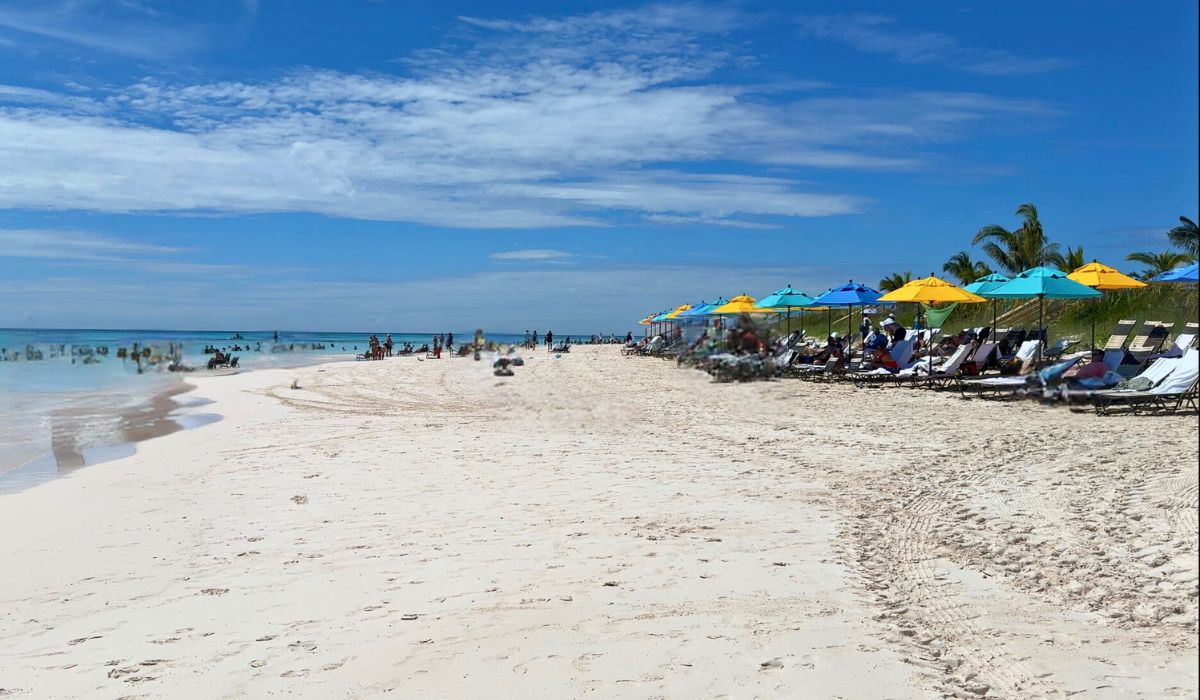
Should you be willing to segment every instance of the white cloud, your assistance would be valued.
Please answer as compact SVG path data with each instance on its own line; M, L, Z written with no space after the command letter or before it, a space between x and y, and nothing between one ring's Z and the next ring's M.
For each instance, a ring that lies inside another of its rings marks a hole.
M69 209L108 212L313 212L342 217L407 221L449 227L490 228L588 226L605 224L610 211L758 225L754 217L832 216L862 210L867 198L802 181L800 169L898 170L922 167L929 145L955 139L1010 115L1046 116L1041 103L953 93L832 94L832 89L795 98L715 80L716 71L739 59L721 48L720 33L737 27L738 14L697 5L660 5L557 19L468 20L468 45L410 57L404 76L304 70L269 82L178 83L156 78L86 98L42 91L0 94L0 161L17 166L0 169L0 208Z
M575 257L573 253L550 249L525 249L520 250L501 252L490 254L490 258L498 260L511 261L526 261L559 262Z
M186 252L186 249L125 240L86 231L43 229L0 229L0 258L34 258L54 260L96 260L111 261L131 255L156 255Z
M1071 62L1058 58L1029 58L1001 50L990 50L964 46L954 38L940 33L905 29L897 27L893 18L872 14L859 13L850 15L804 16L797 19L803 35L842 42L858 50L890 56L898 62L912 64L943 63L954 69L978 74L999 76L1035 74L1061 70L1072 66Z
M205 36L195 29L179 27L160 21L163 16L158 10L135 2L107 3L84 0L28 3L23 10L18 4L0 8L0 28L49 40L136 58L160 58L189 52L205 45ZM16 44L12 39L5 43Z

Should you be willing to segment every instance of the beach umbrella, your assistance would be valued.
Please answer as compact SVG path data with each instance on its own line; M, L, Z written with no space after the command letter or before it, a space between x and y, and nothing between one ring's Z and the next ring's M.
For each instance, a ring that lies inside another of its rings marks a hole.
M1138 288L1148 286L1143 282L1135 279L1097 261L1092 262L1078 268L1068 275L1069 278L1093 289L1105 291L1110 290ZM1095 322L1095 306L1099 298L1093 300L1091 339L1091 348L1096 347Z
M1200 263L1192 263L1189 265L1181 266L1157 275L1152 281L1165 282L1196 282L1200 281L1200 274L1198 274L1198 266Z
M1034 267L1020 273L1010 280L989 292L986 296L993 298L1037 298L1039 303L1039 329L1044 333L1044 300L1048 298L1053 299L1082 299L1102 296L1100 292L1094 290L1069 278L1067 274L1055 268L1045 267ZM1042 342L1038 342L1037 351L1037 362L1040 366Z
M855 283L851 280L847 284L828 290L814 298L814 304L827 307L842 306L848 307L872 305L879 302L883 293L864 285ZM853 315L851 312L848 316L848 330L847 340L851 340L853 333Z
M1011 279L998 273L993 273L978 279L970 284L963 286L963 289L970 292L986 298L991 298L988 293ZM997 302L995 298L992 298L993 316L993 324L991 328L991 337L994 338L997 324Z
M910 281L900 288L887 293L879 297L879 302L904 303L985 303L986 299L954 285L931 274L929 277ZM929 376L932 383L932 347L928 351L930 358L930 369ZM932 331L930 337L930 345L932 346Z
M763 309L785 309L787 316L787 331L790 335L790 311L794 308L800 308L803 312L803 307L813 306L813 299L787 285L783 288L757 301L756 306Z
M687 320L701 319L711 315L712 310L729 302L721 296L716 301L711 303L702 302L691 309L680 314L677 318L681 318Z
M711 310L709 313L715 315L729 315L752 314L775 313L775 311L770 309L763 309L756 306L756 299L747 295L743 294L734 297L726 303Z
M675 321L682 313L688 311L693 307L689 304L683 304L668 313L664 315L663 321Z

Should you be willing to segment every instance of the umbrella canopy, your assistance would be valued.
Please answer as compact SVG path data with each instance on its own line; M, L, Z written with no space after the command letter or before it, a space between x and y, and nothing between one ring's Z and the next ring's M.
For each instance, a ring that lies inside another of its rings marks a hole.
M782 309L807 307L813 305L814 299L794 289L789 285L759 300L755 305L760 309Z
M651 313L637 322L641 325L649 325L653 323L653 319L658 314L654 313Z
M685 319L693 319L710 315L713 309L714 309L729 302L720 296L715 302L711 303L702 302L691 309L680 314L677 318Z
M961 287L965 290L974 294L985 297L990 297L989 293L1003 284L1009 282L1010 278L997 273L993 273L978 279L972 283Z
M691 309L693 307L689 304L683 304L675 309L669 313L665 315L665 320L674 320L683 313Z
M1066 277L1088 287L1099 290L1109 290L1146 287L1146 283L1128 276L1111 267L1104 265L1094 260L1094 261L1078 268Z
M932 276L911 281L900 288L879 297L879 302L921 302L926 304L943 302L948 303L981 303L986 301L983 297L960 288L948 282L931 275Z
M1123 274L1112 268L1094 261L1078 268L1067 276L1071 279L1096 290L1113 290L1146 287L1145 283ZM1093 304L1091 346L1095 347L1096 342L1095 333L1095 308Z
M1192 264L1172 269L1153 278L1154 281L1169 282L1195 282L1200 281L1200 275L1198 275L1198 263L1192 263Z
M667 317L671 312L671 310L667 310L661 312L653 317L651 320L653 322L658 323L667 321Z
M1043 304L1045 299L1080 299L1101 297L1101 293L1067 277L1066 273L1055 268L1035 267L1022 272L1008 282L989 292L987 296L993 298L1037 298L1039 307L1039 328L1044 330ZM1041 363L1042 342L1037 347L1037 364Z
M770 309L763 309L755 306L756 300L752 297L743 294L734 297L727 303L711 310L709 313L718 315L722 315L750 313L775 313L775 311Z
M1063 272L1055 268L1043 267L1035 267L1022 272L1009 281L988 292L985 296L992 298L1022 298L1081 299L1099 297L1101 293L1071 279Z
M850 281L846 284L829 290L817 296L814 300L814 304L822 306L853 306L874 304L880 300L882 293L867 286Z

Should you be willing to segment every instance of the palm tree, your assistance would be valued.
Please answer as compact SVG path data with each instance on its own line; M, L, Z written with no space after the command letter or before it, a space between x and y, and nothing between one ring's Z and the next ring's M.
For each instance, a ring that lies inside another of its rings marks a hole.
M1069 273L1086 264L1083 247L1072 248L1068 246L1067 251L1065 255L1056 251L1047 255L1045 262Z
M956 277L962 285L967 285L993 272L989 266L983 261L972 261L967 251L961 251L950 258L943 266L943 271Z
M912 275L910 271L902 273L894 273L882 279L879 284L881 291L889 292L900 288L912 280Z
M1058 252L1058 244L1049 242L1044 232L1036 207L1032 204L1027 203L1019 206L1015 213L1023 219L1021 227L1012 231L995 224L981 227L972 240L974 245L982 244L983 250L1004 270L1010 274L1016 274L1026 269L1044 264L1049 256Z
M1166 251L1161 253L1135 252L1127 256L1127 260L1144 264L1148 267L1139 275L1143 279L1148 279L1191 261L1191 256L1177 251Z
M1172 244L1182 249L1191 256L1193 260L1200 256L1200 230L1195 222L1185 216L1179 216L1180 224L1169 231L1168 235Z

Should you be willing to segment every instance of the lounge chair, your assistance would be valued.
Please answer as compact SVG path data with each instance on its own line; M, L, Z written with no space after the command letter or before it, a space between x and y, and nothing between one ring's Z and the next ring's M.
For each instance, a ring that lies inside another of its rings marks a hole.
M1195 342L1200 328L1200 324L1193 322L1189 322L1185 326L1181 333L1176 337L1170 347L1166 351L1152 355L1148 359L1153 360L1161 358L1182 357L1185 351L1191 347Z
M966 361L962 364L970 366L966 368L973 377L982 373L993 360L993 356L996 354L998 345L996 342L982 342L975 353Z
M1102 348L1105 352L1116 350L1124 350L1127 341L1136 324L1136 320L1119 320L1111 333L1107 342Z
M1089 401L1095 396L1102 393L1118 391L1146 391L1158 385L1170 375L1176 368L1182 364L1182 358L1163 358L1152 362L1141 372L1134 377L1128 378L1122 382L1126 384L1135 383L1142 387L1138 389L1114 388L1095 389L1065 388L1056 392L1052 399L1060 401L1064 401L1069 404Z
M855 378L856 385L889 386L898 386L904 384L917 384L921 382L938 383L957 377L959 369L971 352L971 347L968 343L958 347L941 367L935 367L931 377L928 367L928 360L917 361L911 367L892 373L885 370L874 370L870 372L860 373Z
M1010 376L986 378L973 381L960 383L963 398L973 398L967 394L972 392L974 397L1002 399L1021 398L1035 393L1041 394L1048 388L1056 385L1062 381L1063 374L1080 361L1078 356L1051 365L1035 373L1022 376Z
M1018 368L1015 374L998 377L956 377L955 384L960 390L964 398L968 398L968 391L986 391L993 386L1004 386L1004 383L993 382L989 385L974 386L990 379L1019 379L1027 375L1033 369L1039 341L1035 340L1024 341L1012 359L1020 361Z
M1042 355L1044 359L1052 360L1061 357L1067 351L1080 342L1079 340L1067 339L1061 339L1044 351Z
M1102 415L1109 414L1120 408L1126 408L1135 413L1145 411L1174 413L1186 408L1198 410L1198 386L1197 382L1200 377L1200 350L1188 349L1169 373L1157 386L1145 391L1129 391L1115 390L1098 392L1090 398L1097 414ZM1173 357L1155 362L1172 362Z
M1168 324L1156 321L1144 321L1140 332L1128 346L1125 364L1143 365L1150 356L1160 351L1168 336L1173 323Z

